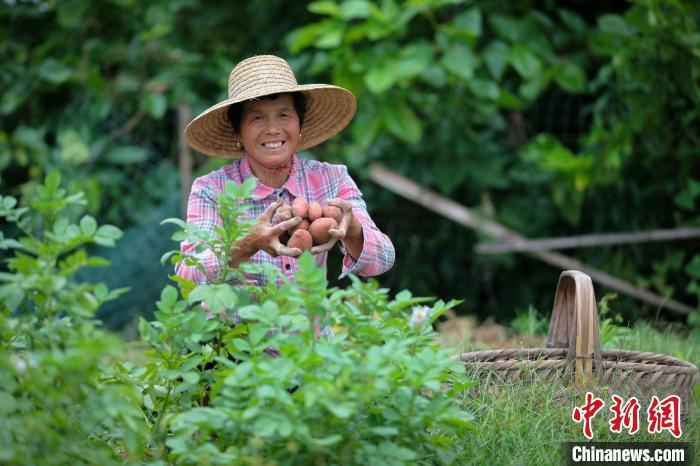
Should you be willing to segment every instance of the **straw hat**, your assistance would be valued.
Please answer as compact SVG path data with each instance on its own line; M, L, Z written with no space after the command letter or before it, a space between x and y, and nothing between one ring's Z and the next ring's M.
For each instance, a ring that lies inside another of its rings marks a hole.
M233 130L227 115L227 108L233 104L275 93L303 92L307 99L304 120L301 130L302 135L297 150L310 148L328 139L346 127L354 115L356 104L353 94L346 89L332 85L320 84L299 85L289 65L284 59L270 55L261 55L246 59L233 68L229 76L227 99L207 109L189 123L184 131L186 143L196 150L207 155L231 158L241 157L242 153L237 147Z

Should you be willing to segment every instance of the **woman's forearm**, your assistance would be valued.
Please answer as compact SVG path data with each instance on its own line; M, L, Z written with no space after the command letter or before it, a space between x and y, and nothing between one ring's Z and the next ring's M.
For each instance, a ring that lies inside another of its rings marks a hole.
M362 252L364 244L364 238L362 226L354 216L352 222L346 234L345 238L343 238L342 242L351 257L356 260L359 258Z

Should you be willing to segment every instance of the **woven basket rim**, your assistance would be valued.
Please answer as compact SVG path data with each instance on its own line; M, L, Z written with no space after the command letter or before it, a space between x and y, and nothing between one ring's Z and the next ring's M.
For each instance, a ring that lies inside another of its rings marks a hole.
M651 372L655 370L659 372L667 372L663 368L674 368L676 373L687 373L691 374L697 372L697 367L689 362L666 354L627 350L614 349L601 351L602 359L601 364L604 368L617 367L621 369L632 370L637 366L640 371ZM574 362L565 358L568 350L564 348L524 348L516 349L487 350L472 352L466 352L459 355L459 359L468 364L491 364L496 363L503 365L508 363L519 364L536 363L547 359L551 359L566 363ZM644 361L655 361L649 362L632 361L628 359L638 357Z

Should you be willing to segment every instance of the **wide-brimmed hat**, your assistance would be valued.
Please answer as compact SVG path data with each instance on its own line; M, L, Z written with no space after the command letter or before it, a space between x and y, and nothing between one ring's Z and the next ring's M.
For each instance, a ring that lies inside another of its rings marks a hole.
M229 76L228 85L228 98L204 111L190 122L184 130L186 143L194 149L207 155L234 158L242 155L234 135L233 129L227 115L227 110L231 105L272 94L298 92L303 92L306 97L306 107L298 150L308 149L328 139L346 127L353 117L356 109L355 97L346 89L332 85L320 84L299 85L289 64L282 58L270 55L262 55L248 58L234 67Z

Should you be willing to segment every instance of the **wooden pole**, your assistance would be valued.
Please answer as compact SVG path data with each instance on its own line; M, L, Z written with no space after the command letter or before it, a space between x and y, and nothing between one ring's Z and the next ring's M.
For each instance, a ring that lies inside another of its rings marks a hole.
M191 108L188 104L183 104L178 107L178 120L177 124L178 132L178 159L180 178L180 214L182 218L186 217L188 200L193 180L192 172L193 162L191 152L184 139L184 129L191 119Z
M595 234L553 238L529 239L512 243L477 243L474 248L475 252L483 254L496 254L533 251L552 250L609 245L662 241L680 240L700 237L700 228L679 228L677 229L667 229L637 232Z
M476 230L488 236L506 243L524 242L528 239L492 220L478 217L469 209L453 201L423 187L378 163L372 163L369 168L370 179L385 188L393 192L417 203L460 224ZM558 268L566 270L573 269L579 270L587 274L596 282L627 295L656 306L668 309L681 314L689 314L694 309L687 305L640 288L592 267L583 264L572 258L556 252L534 250L526 253Z

